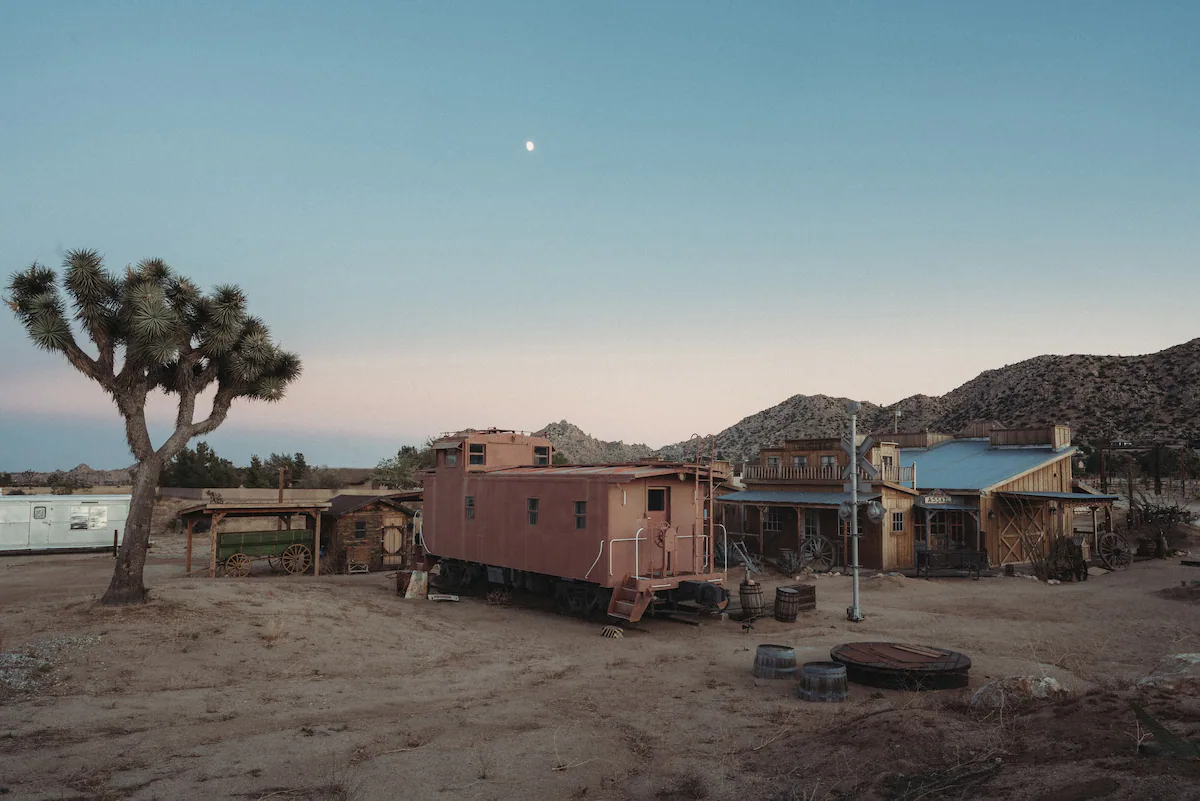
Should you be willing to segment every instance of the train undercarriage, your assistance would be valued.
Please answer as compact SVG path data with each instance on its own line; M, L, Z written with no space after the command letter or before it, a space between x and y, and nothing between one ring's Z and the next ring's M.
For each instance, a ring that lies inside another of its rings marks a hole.
M555 611L561 614L587 618L604 616L630 619L624 615L611 615L614 589L589 582L453 559L439 559L435 582L441 589L462 594L482 593L489 589L504 588L553 599ZM730 596L726 589L710 581L690 581L683 578L669 588L655 589L646 610L647 614L684 611L719 611L727 605Z

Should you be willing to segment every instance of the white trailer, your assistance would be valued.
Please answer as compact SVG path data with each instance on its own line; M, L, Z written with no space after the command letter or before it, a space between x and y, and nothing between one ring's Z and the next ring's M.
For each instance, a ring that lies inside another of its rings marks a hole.
M0 554L112 548L115 531L118 543L122 537L130 503L130 495L0 495Z

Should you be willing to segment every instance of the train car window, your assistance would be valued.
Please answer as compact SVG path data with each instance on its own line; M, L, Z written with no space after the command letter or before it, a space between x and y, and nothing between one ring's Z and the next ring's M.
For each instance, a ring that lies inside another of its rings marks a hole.
M46 519L47 508L44 506L36 506L33 510L33 518L39 520Z
M578 530L583 530L587 528L586 501L574 501L575 527Z
M475 519L475 500L473 496L466 496L465 501L465 505L466 519L471 520Z
M534 446L534 462L535 466L548 466L550 463L550 450L549 446Z
M538 522L539 512L539 498L527 498L527 507L528 523L535 526Z
M485 455L485 444L471 444L469 447L469 465L484 465L486 460Z
M444 465L452 467L457 465L457 459L458 455L456 451L448 450L444 452Z
M666 510L666 488L651 488L648 491L647 510L651 512L662 512Z

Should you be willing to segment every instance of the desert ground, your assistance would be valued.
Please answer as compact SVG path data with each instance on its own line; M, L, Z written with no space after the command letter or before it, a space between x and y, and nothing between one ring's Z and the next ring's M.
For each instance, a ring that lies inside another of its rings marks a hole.
M816 577L818 608L791 625L762 619L749 631L733 618L694 625L650 618L617 640L601 637L602 623L563 617L528 603L495 604L479 596L448 602L400 599L389 575L209 578L183 576L183 539L157 536L146 574L153 601L140 608L106 609L95 605L111 574L112 556L97 554L0 558L0 794L18 799L814 799L833 798L1200 799L1200 762L1139 753L1138 741L1150 741L1128 702L1137 700L1172 733L1195 742L1200 736L1200 698L1195 680L1143 684L1169 655L1200 653L1200 607L1164 591L1200 576L1200 569L1151 560L1077 584L1050 585L1022 577L922 580L890 576L864 579L864 623L844 619L851 592L848 577ZM754 646L767 642L794 645L800 661L827 659L831 646L855 640L889 640L953 648L972 658L971 689L918 693L850 686L850 700L839 705L801 702L794 682L753 678ZM992 680L1012 676L1053 676L1071 691L1066 698L987 709L971 708L971 692ZM786 579L767 576L767 592Z

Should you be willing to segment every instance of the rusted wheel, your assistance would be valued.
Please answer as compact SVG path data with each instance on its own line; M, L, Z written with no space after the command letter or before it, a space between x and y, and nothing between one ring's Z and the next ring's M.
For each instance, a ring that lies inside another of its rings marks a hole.
M285 571L289 574L299 574L304 572L310 567L312 560L311 551L306 545L294 544L285 549L280 556Z
M1114 532L1108 532L1101 536L1097 546L1097 551L1102 564L1106 568L1110 570L1126 569L1132 563L1132 552L1127 540L1121 535Z
M833 543L823 536L818 535L804 539L800 549L801 563L817 572L824 572L830 570L835 563L836 553Z
M240 553L235 553L226 559L224 565L225 574L229 576L238 577L244 577L250 574L251 566L251 559L246 554Z

